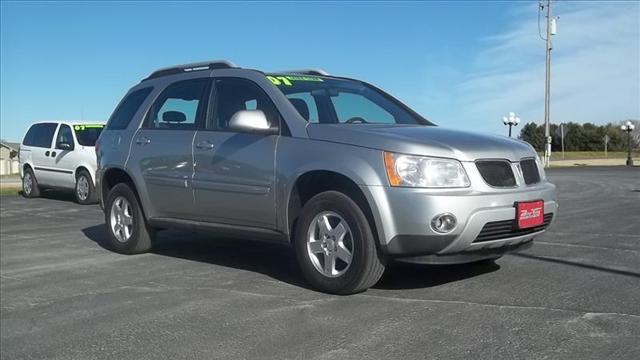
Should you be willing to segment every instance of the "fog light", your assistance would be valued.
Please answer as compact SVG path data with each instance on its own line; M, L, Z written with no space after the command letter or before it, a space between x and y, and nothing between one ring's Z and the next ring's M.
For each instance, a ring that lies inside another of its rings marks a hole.
M447 233L452 231L455 227L457 223L455 216L446 212L445 214L441 214L434 217L431 222L431 228L435 231L439 233Z

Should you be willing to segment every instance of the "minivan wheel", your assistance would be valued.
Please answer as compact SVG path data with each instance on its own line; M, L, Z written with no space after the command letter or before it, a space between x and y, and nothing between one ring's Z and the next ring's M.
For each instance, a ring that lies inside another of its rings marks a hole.
M86 170L79 170L76 177L75 195L76 201L80 204L84 205L96 203L97 201L96 197L95 190L92 179L89 174Z
M370 226L363 212L355 202L343 193L332 191L328 191L316 195L305 204L295 230L295 245L298 262L307 281L320 290L325 292L337 294L351 294L361 292L374 285L381 277L385 269L384 262L377 249L374 236Z
M30 168L26 168L22 180L22 192L24 197L29 198L40 197L40 190L35 176Z
M125 254L134 254L148 252L151 248L154 231L147 224L140 206L137 197L129 185L125 183L119 183L112 188L108 194L105 206L105 221L109 237L109 245L114 251Z

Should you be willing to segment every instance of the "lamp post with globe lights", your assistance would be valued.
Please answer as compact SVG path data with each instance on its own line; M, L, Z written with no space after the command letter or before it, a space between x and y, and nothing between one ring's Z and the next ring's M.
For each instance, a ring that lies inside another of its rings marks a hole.
M626 123L621 126L621 130L627 133L628 141L628 157L626 163L627 166L633 166L633 161L631 155L631 132L633 131L635 127L631 121L627 121Z
M512 130L512 126L516 126L520 123L520 118L516 116L517 115L513 112L509 112L509 113L508 117L503 117L503 124L509 126L509 132L508 134L510 138L511 136Z

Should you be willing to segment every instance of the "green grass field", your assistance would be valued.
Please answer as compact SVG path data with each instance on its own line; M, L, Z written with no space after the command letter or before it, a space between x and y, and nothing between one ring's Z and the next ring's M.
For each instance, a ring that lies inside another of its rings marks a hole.
M551 158L552 161L559 160L575 160L598 159L627 159L627 152L608 152L606 157L604 152L565 152L565 157L562 156L562 152L553 152ZM632 151L632 157L636 158L640 157L640 152L636 151ZM544 154L539 152L539 156L542 158Z
M16 196L18 195L21 188L17 186L7 186L3 185L1 186L0 187L0 195L3 196Z

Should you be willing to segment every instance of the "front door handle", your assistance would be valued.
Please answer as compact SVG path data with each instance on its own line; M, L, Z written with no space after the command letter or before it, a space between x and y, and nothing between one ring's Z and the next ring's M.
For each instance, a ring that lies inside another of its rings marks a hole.
M48 157L50 155L50 151L46 151L45 153L46 154L44 155Z
M203 150L211 150L214 148L214 144L208 141L203 141L196 144L196 148Z
M146 137L142 136L136 139L136 144L141 145L146 145L150 143L152 141Z

